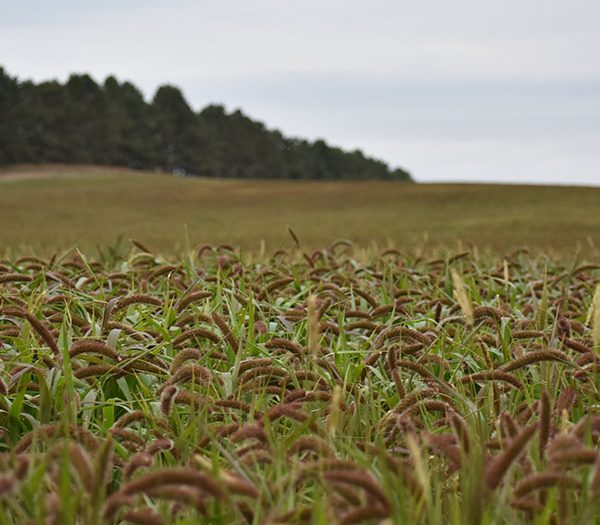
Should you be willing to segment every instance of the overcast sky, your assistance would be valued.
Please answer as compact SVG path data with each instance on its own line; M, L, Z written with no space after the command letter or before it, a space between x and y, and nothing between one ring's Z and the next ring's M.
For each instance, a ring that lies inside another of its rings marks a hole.
M21 79L66 79L70 72L90 72L99 82L109 74L135 82L149 98L160 83L180 85L194 109L216 102L240 109L289 135L325 139L333 144L360 149L387 162L408 169L420 181L483 181L600 184L600 0L303 0L299 2L250 0L54 0L0 0L0 65Z

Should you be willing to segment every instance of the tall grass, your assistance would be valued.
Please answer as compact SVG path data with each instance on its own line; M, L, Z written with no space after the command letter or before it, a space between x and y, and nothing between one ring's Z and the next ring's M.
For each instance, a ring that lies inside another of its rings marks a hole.
M593 306L600 269L521 253L495 258L468 252L431 261L394 251L356 253L348 242L304 254L299 240L292 252L280 251L270 257L245 257L228 246L204 246L169 262L136 241L134 249L125 259L111 253L96 262L77 252L48 260L28 258L3 260L0 267L0 524L185 524L372 523L441 524L600 523L600 415L598 408L597 306Z

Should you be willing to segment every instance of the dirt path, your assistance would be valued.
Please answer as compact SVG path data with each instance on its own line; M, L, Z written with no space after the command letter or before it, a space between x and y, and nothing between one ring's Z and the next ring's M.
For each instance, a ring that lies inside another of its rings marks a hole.
M91 165L76 165L54 164L41 165L25 164L12 166L0 169L0 181L4 181L30 179L36 179L50 177L68 177L95 176L113 174L139 174L143 172L118 167Z

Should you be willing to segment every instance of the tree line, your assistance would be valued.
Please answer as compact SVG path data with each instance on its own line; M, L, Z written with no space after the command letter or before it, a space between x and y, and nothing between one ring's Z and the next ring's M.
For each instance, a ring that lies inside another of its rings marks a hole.
M228 113L222 105L209 105L197 113L191 108L178 88L169 84L159 87L151 100L147 102L140 90L130 82L120 82L111 75L100 85L87 74L71 75L65 83L50 81L36 83L11 77L0 66L0 165L23 163L86 163L127 167L135 169L158 169L186 175L213 177L298 179L380 179L411 180L410 175L402 169L392 169L382 161L367 157L359 150L348 152L319 140L314 141L285 137L280 131L267 129L263 123L251 119L238 110Z

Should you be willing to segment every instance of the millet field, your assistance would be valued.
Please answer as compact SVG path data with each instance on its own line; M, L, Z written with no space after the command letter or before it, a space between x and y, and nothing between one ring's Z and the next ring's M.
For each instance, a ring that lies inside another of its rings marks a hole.
M136 240L126 254L109 251L94 259L75 249L53 257L7 257L0 265L0 524L353 524L588 524L600 522L600 379L600 265L520 251L504 255L456 251L434 259L394 250L361 249L344 240L319 250L305 250L291 229L291 248L261 255L244 255L229 245L204 245L186 250L179 258L164 258Z

